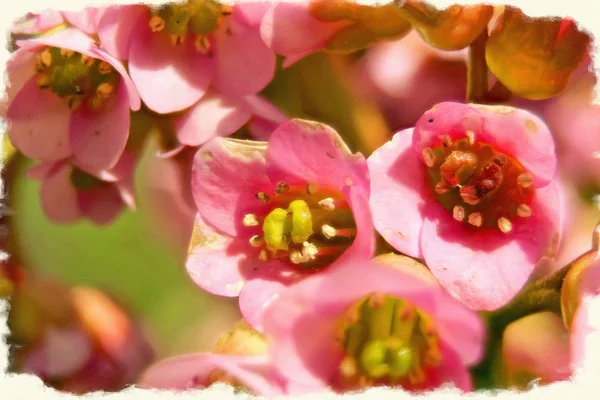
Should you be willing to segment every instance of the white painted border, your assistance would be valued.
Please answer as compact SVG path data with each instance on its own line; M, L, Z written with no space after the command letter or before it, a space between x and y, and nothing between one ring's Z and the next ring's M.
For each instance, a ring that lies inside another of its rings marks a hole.
M523 399L558 399L569 398L573 395L597 398L600 391L600 333L588 335L587 342L589 351L585 366L573 382L565 382L538 388L528 392L519 394L504 391L497 397L501 400L518 396ZM573 18L594 37L600 37L600 0L486 0L487 4L504 4L515 5L531 16L567 16ZM8 29L13 21L28 12L37 12L49 7L60 10L76 10L86 5L126 4L136 2L132 0L52 0L3 0L0 9L0 26L2 30L2 43L7 43ZM77 396L63 394L44 387L38 378L30 375L16 375L0 374L0 398L4 400L21 399L73 399ZM218 385L202 392L197 391L180 394L132 389L106 396L112 399L136 399L140 400L210 398L221 400L234 397L230 388ZM389 389L372 389L364 393L344 397L411 399L409 394ZM6 323L7 301L0 301L0 338L9 332ZM453 399L461 397L456 391L440 390L430 395L430 399ZM593 325L600 328L600 297L594 300L591 308ZM428 0L439 7L445 7L457 2L464 4L476 4L482 2L475 0ZM8 347L0 339L0 371L4 372L7 367ZM0 50L0 76L4 76L6 62L10 54L3 46ZM362 0L354 0L363 4L387 3L390 1ZM476 398L489 398L489 394L480 392L468 396ZM310 398L327 399L337 397L331 393ZM160 4L167 0L150 0L145 3ZM83 398L97 398L100 394L88 394ZM241 2L245 0L223 0L224 3ZM595 43L595 56L600 50ZM595 101L600 104L600 95ZM600 68L596 67L596 71L600 73ZM4 92L4 80L1 84Z

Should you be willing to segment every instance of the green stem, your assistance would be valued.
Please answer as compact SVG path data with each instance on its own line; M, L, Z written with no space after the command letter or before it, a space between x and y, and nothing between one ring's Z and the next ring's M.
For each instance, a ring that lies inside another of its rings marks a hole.
M467 102L480 102L484 100L488 91L488 69L485 57L485 49L488 37L487 29L484 29L482 33L469 45L469 57L467 67Z

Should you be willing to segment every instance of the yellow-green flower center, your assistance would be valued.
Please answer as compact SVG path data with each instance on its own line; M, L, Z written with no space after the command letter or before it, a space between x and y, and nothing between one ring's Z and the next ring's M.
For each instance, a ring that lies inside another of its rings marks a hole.
M440 146L432 148L428 147L422 150L422 156L428 172L428 180L438 202L453 214L454 219L476 228L484 227L500 229L504 234L512 231L512 220L516 217L525 218L531 216L531 205L535 192L532 175L525 170L516 159L497 151L490 145L475 141L474 133L467 130L465 139L453 141L446 135L440 137Z
M64 99L70 109L77 109L85 101L88 108L94 110L98 109L103 106L114 93L119 83L119 75L109 63L69 50L53 47L47 47L37 55L35 67L37 74L37 82L40 89L50 90L58 96Z
M273 258L280 259L303 268L316 269L329 264L342 254L353 242L356 235L356 226L352 212L344 198L338 191L317 187L311 183L304 186L291 186L284 182L279 182L272 193L260 192L256 194L256 199L263 204L273 206L264 215L246 214L242 221L243 225L256 228L257 232L249 240L250 244L261 249L259 258L264 261Z
M431 318L408 301L392 296L376 293L360 300L350 307L340 319L338 326L338 342L343 347L345 356L339 367L339 379L338 386L343 389L361 388L377 385L400 385L406 387L417 387L425 382L427 371L440 365L442 358L437 331Z

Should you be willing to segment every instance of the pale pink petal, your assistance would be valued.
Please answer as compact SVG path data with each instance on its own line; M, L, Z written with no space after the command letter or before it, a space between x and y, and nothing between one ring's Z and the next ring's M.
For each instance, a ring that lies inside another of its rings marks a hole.
M288 116L283 113L274 105L263 97L256 95L245 96L244 100L249 107L255 119L256 118L261 118L270 121L274 123L282 123L290 119Z
M65 19L72 25L84 32L91 35L96 33L98 28L98 24L104 10L102 8L88 7L81 11L63 11L62 13Z
M247 26L256 27L260 26L263 18L269 7L269 3L262 1L249 1L247 2L239 3L234 5L232 10L232 14L240 16L238 17L245 22Z
M246 124L251 116L249 108L244 104L243 100L229 97L214 91L210 91L204 96L186 112L174 120L174 126L178 140L183 144L190 146L198 146L203 144L210 139L217 136L229 136Z
M31 50L35 50L41 47L48 46L62 48L70 50L93 57L97 57L92 53L94 46L94 42L92 38L79 30L75 28L66 28L47 36L40 36L25 40L20 40L16 41L16 45L23 49Z
M262 40L258 29L246 26L233 12L228 27L224 23L214 34L215 43L214 47L216 64L215 69L215 75L212 83L217 90L225 94L240 96L254 94L263 89L274 77L276 62L276 57L272 50L268 48Z
M515 158L534 176L534 187L540 187L549 183L556 176L556 159L554 142L551 134L544 122L537 116L527 111L506 106L487 106L447 102L437 104L423 115L417 122L414 130L413 145L416 152L421 157L421 150L426 147L436 147L441 145L440 135L448 135L453 139L466 139L466 131L470 129L475 135L475 140L492 145L495 149Z
M110 102L101 110L96 111L90 110L84 105L72 113L69 137L74 156L85 171L92 171L109 169L116 165L125 147L129 133L130 120L129 107L129 100L125 86L119 84Z
M8 107L11 100L15 98L17 94L36 72L34 68L36 61L36 54L26 50L17 49L10 57L6 65L6 69L7 75L5 80L7 84L6 86L7 102L2 101L0 108L2 112L1 116L5 115L5 111Z
M100 48L94 48L92 53L94 57L103 60L112 65L112 67L121 75L121 84L124 84L127 90L127 94L129 101L129 107L134 111L140 110L141 102L140 95L134 83L127 72L122 62L118 60Z
M48 90L43 90L38 87L35 77L32 77L23 87L9 105L7 112L9 123L8 135L12 143L16 147L27 157L46 161L57 160L67 157L71 154L71 149L68 136L71 113L64 101Z
M392 139L374 152L367 160L371 178L371 187L370 204L374 226L387 242L401 252L411 256L421 258L420 239L420 234L423 223L423 213L426 205L434 200L431 189L427 185L425 166L417 157L412 147L412 129L406 129L395 134Z
M167 35L159 33L153 34L148 25L148 14L141 14L132 33L129 52L129 67L130 75L138 90L142 99L151 110L160 113L169 113L182 110L191 106L202 97L211 81L214 69L213 60L195 50L194 43L191 37L187 37L183 44L176 46L171 44Z
M233 236L248 237L252 235L248 228L242 225L242 219L245 214L254 212L259 214L263 211L268 212L264 205L254 197L258 191L272 191L272 185L266 174L265 161L265 143L250 142L220 138L214 138L203 146L195 156L192 169L192 191L196 205L208 223L223 233ZM249 236L242 235L247 233Z
M516 295L528 280L536 264L549 248L553 240L561 235L560 200L558 185L554 182L543 188L537 189L532 209L532 216L528 218L516 217L513 221L513 230L507 235L496 229L477 230L463 223L455 221L450 212L444 209L439 204L432 203L426 208L425 219L421 234L421 247L426 263L444 288L453 296L469 307L478 310L493 310L504 305Z
M472 389L472 380L468 370L465 366L464 362L456 352L449 346L443 343L443 338L440 347L442 354L442 363L436 368L429 371L426 378L427 380L425 386L431 388L436 388L448 383L453 384L456 388L469 393Z
M54 222L63 223L71 223L76 221L82 216L79 208L77 192L71 181L72 167L68 164L60 161L51 172L46 177L42 182L40 192L41 206L48 218Z
M98 225L106 225L114 220L123 210L124 204L115 185L109 184L105 184L94 188L83 191L78 191L78 204L83 217L88 219Z
M63 23L63 18L61 12L50 9L46 9L38 13L29 13L12 24L11 33L16 34L23 34L28 35L35 34L49 30Z
M127 60L129 57L129 51L130 39L137 20L140 14L144 12L144 6L134 5L126 5L124 6L112 6L106 8L98 24L98 34L101 46L110 54L120 60Z
M42 180L55 168L56 162L43 162L37 164L32 167L28 168L26 172L26 175L29 179Z

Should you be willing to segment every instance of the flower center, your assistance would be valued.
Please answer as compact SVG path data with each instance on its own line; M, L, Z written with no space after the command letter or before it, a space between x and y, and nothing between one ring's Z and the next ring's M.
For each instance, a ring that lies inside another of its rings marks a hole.
M341 193L324 188L319 188L311 182L304 186L292 186L282 181L277 184L273 193L258 192L255 197L262 203L273 207L263 217L256 214L245 214L242 223L248 227L262 227L262 234L253 235L248 242L254 247L263 247L258 257L264 261L273 258L287 261L302 268L317 269L329 264L339 257L353 242L356 235L356 227L352 212Z
M50 90L58 96L66 100L68 107L73 110L79 108L84 101L89 109L96 110L103 106L114 92L119 82L119 75L109 63L70 50L53 47L46 47L37 57L35 67L38 76L37 83L40 88Z
M191 34L195 37L195 49L203 54L209 54L211 46L209 41L206 35L212 32L218 27L219 19L223 17L231 14L231 7L219 3L213 0L187 0L189 1L178 3L169 3L152 9L152 16L149 22L150 29L156 33L160 32L169 36L170 40L173 45L178 45L183 43L188 35Z
M338 341L346 354L339 367L339 383L343 389L360 388L376 385L420 386L425 382L427 369L438 367L442 359L437 331L430 317L409 302L396 297L375 293L360 300L350 307L340 319L338 327Z
M453 142L448 135L440 137L442 144L435 148L426 148L422 150L423 159L428 169L428 179L438 202L453 214L454 219L474 227L496 227L504 233L512 231L512 220L516 217L531 217L531 204L535 192L532 175L523 168L516 159L496 151L488 144L476 142L473 132L467 132L467 137Z

